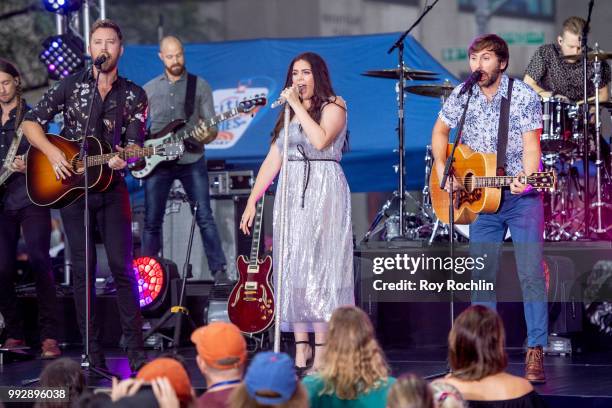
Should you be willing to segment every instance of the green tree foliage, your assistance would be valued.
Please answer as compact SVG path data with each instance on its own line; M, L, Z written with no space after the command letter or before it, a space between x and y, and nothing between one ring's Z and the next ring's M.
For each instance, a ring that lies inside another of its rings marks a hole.
M46 37L55 33L54 15L39 7L37 10L25 12L0 20L0 56L15 63L20 70L24 84L24 89L35 88L46 85L47 81L46 69L38 59L38 55L42 49L42 43ZM0 16L9 15L26 9L32 5L40 5L40 0L1 0L0 5Z

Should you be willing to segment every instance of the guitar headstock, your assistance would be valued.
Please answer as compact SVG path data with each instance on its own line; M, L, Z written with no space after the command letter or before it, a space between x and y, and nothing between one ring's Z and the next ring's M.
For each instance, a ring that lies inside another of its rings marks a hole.
M263 95L256 95L252 98L246 99L238 103L237 110L242 113L247 113L253 111L256 107L261 106L265 106L267 103L267 98Z
M533 173L527 177L527 184L531 185L531 186L538 191L544 191L546 190L550 192L554 191L556 189L557 177L556 173L553 171L546 172L537 172Z

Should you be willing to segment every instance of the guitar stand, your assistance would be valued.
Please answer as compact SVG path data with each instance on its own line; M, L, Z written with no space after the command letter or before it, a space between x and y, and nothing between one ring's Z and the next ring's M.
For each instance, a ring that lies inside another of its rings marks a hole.
M193 331L197 327L189 313L188 308L184 306L184 302L187 278L191 276L191 268L190 259L196 222L196 219L199 203L189 200L184 193L180 193L180 197L184 202L189 203L192 207L192 218L185 262L183 266L183 271L180 295L178 301L178 305L174 305L168 310L164 314L157 323L150 328L143 336L145 341L154 334L159 334L165 338L169 338L158 331L171 319L173 319L174 331L171 349L176 354L181 339L183 319L186 319ZM174 193L179 197L179 192Z

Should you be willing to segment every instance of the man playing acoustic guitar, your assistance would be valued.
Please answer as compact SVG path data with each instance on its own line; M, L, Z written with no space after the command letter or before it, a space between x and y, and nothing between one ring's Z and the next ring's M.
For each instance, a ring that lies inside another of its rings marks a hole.
M32 145L45 154L52 166L57 180L75 177L73 166L62 151L50 142L42 128L59 112L63 112L64 124L62 134L66 139L77 140L87 135L108 143L121 152L120 142L122 138L128 145L142 145L145 129L147 103L146 94L142 88L130 81L117 75L118 62L123 52L121 31L117 24L109 20L98 20L91 27L89 49L93 61L104 55L106 59L99 68L93 67L68 77L56 83L26 117L23 126L24 133ZM142 333L142 319L139 307L137 282L132 267L133 258L130 203L127 187L120 171L126 167L127 162L116 156L103 165L114 170L110 184L104 192L91 192L89 198L91 258L92 284L95 273L95 248L93 239L94 225L100 233L108 256L110 269L117 287L117 298L120 320L127 347L130 366L134 372L145 362ZM71 254L74 274L73 282L76 311L81 334L85 339L85 292L86 288L85 271L84 201L82 197L60 210ZM95 318L92 295L89 355L91 365L105 370L105 360L99 341L100 330ZM94 93L93 108L89 128L85 129L92 92ZM95 78L100 73L98 88L94 90Z
M507 43L496 35L490 34L476 38L469 47L469 61L471 72L480 71L482 78L469 89L472 94L466 114L461 142L475 152L494 153L504 149L506 153L497 159L497 163L508 176L524 176L538 171L541 160L539 133L542 118L540 100L537 94L522 81L510 79L504 72L508 66L509 54ZM486 257L485 267L482 271L472 270L472 279L484 279L488 282L495 282L503 238L508 227L511 233L523 296L528 348L525 378L532 382L544 382L543 347L547 345L548 335L548 315L542 254L544 219L541 195L515 177L509 189L502 192L501 204L495 213L481 214L470 226L470 254L474 257ZM460 94L462 86L458 86L446 101L435 124L432 134L432 149L435 161L434 169L441 180L446 160L450 129L458 126L468 97L468 93ZM471 301L495 308L495 293L474 293ZM465 189L462 180L454 178L447 181L446 189L456 191Z

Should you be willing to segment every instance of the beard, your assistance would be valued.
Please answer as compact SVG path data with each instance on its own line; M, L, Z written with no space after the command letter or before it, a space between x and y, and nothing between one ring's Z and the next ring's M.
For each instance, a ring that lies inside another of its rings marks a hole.
M100 72L104 73L108 73L112 71L116 68L118 63L118 59L108 54L105 55L107 55L107 59L100 67Z
M179 76L182 75L185 69L185 67L186 66L177 64L169 67L166 67L166 70L171 74L175 76Z
M17 97L17 92L10 94L0 95L0 102L4 104L10 104L15 101L15 100Z
M484 82L480 84L480 86L485 88L489 87L495 83L498 79L501 74L501 70L497 68L497 70L491 73L492 74L486 73L485 72L486 77Z

